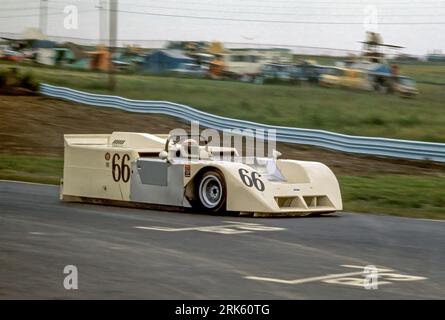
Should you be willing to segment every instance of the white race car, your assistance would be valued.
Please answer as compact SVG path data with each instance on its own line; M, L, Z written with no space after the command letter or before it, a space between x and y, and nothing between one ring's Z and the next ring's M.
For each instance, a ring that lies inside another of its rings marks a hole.
M237 212L243 214L257 216L279 216L321 214L331 213L342 209L341 193L337 179L329 168L322 163L271 158L250 158L251 161L242 161L236 149L232 148L200 145L199 140L189 138L176 142L169 136L141 133L115 132L111 134L76 134L64 136L65 144L64 169L60 196L61 200L143 207L182 208L189 208L215 212Z

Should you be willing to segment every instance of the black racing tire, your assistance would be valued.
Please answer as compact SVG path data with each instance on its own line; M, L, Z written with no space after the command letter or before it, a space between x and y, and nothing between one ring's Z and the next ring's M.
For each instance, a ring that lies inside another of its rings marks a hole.
M200 209L207 212L218 213L224 212L226 210L226 206L227 190L225 180L223 174L219 170L215 169L211 169L203 173L197 181L196 186L196 197L198 201L198 205Z

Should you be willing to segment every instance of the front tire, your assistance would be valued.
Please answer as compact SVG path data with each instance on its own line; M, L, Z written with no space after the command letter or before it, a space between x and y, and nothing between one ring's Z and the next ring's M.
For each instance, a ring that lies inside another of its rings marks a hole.
M215 213L224 211L226 203L226 194L227 196L226 186L224 178L222 174L219 170L209 170L202 175L197 186L197 197L199 201L200 208L206 211Z

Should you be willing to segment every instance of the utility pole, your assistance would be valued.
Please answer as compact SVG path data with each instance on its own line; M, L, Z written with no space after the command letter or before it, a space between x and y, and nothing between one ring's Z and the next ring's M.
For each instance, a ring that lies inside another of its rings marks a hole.
M95 7L99 9L99 41L101 45L106 45L107 43L109 22L108 17L109 19L109 14L107 6L107 0L100 0L98 6Z
M115 91L116 83L114 71L114 67L112 61L112 56L117 45L117 26L118 22L117 19L118 11L117 13L118 7L118 0L109 0L109 51L110 55L109 78L109 91Z
M47 27L48 11L48 0L40 0L40 6L39 25L39 30L42 34L46 35L47 31Z

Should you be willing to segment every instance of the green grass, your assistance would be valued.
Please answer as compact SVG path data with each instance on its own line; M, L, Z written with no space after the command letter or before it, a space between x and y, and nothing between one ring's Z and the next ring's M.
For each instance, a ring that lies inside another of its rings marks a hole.
M376 176L340 176L339 181L341 186L345 210L359 212L364 212L381 213L399 216L405 216L419 218L445 219L445 177L423 176L397 175L378 175Z
M235 118L276 125L321 129L353 135L372 136L439 142L445 142L445 86L423 84L419 84L420 94L416 99L404 99L397 96L337 89L327 89L314 86L258 85L229 81L219 81L200 79L184 79L168 77L133 75L117 75L117 90L113 94L136 99L147 99L171 101L186 104L214 114ZM39 67L22 67L26 69L32 69L37 78L43 82L92 92L109 94L106 88L107 74ZM401 72L416 77L424 78L431 77L439 81L444 77L445 69L444 65L408 64L401 66Z
M377 175L372 177L364 176L338 176L341 187L344 206L344 210L358 212L381 213L399 216L422 218L445 219L445 181L444 177L426 176L388 175ZM63 168L63 158L50 157L0 154L0 179L36 182L52 184L59 184Z
M0 154L0 179L32 182L54 184L58 184L62 175L63 167L63 159L56 157L29 156L27 155L16 155Z
M445 85L445 63L431 63L429 64L412 64L400 65L400 72L405 75L411 76L418 82L433 83Z

